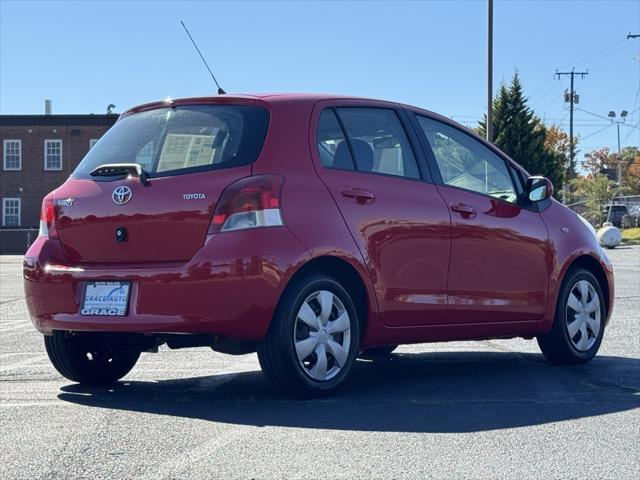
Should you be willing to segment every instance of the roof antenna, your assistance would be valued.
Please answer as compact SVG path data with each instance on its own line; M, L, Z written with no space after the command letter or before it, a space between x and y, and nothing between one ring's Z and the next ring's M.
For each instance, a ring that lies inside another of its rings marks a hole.
M186 26L181 19L180 22L184 29L194 46L197 52L200 56L202 60L214 81L218 89L217 92L220 96L226 93L220 86L214 75L197 45L193 38L189 32Z

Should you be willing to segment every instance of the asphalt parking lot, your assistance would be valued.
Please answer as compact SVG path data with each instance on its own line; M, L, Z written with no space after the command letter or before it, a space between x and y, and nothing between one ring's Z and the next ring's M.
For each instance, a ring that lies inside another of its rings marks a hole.
M233 358L201 348L145 354L124 381L110 389L81 387L61 378L49 364L41 337L30 325L22 292L21 257L0 256L0 478L154 478L506 478L640 478L640 247L622 247L610 252L616 275L616 306L598 358L586 366L554 367L545 362L533 341L509 340L403 346L387 361L359 361L349 386L333 398L310 401L292 401L276 396L261 375L255 354Z

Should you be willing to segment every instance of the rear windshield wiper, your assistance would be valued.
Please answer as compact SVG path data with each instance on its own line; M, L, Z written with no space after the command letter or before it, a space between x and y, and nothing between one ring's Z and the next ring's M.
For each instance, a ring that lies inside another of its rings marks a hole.
M146 186L150 185L149 175L139 164L133 163L122 163L120 164L104 164L99 166L89 173L92 176L117 176L126 175L135 176L139 178L142 185Z

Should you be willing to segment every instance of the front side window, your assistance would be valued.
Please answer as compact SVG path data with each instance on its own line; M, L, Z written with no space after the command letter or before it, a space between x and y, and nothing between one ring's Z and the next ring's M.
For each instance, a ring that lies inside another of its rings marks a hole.
M415 158L404 129L396 113L391 109L375 108L345 107L333 110L328 108L321 115L318 127L318 147L323 166L331 168L349 169L412 178L420 178ZM340 121L344 127L345 132L341 129Z
M126 164L137 163L152 177L187 173L201 170L246 165L256 160L262 148L268 125L268 111L259 107L224 105L204 105L200 106L182 106L163 108L131 114L118 121L89 151L73 173L74 178L91 178L90 173L103 164Z
M513 203L517 203L517 193L505 162L488 148L470 136L457 129L440 122L421 116L417 116L420 125L431 147L444 184L484 194Z
M21 170L21 140L7 139L3 141L3 170Z
M2 226L7 227L15 227L20 226L21 220L21 198L3 198L2 207Z
M62 140L45 140L44 149L44 170L62 170Z

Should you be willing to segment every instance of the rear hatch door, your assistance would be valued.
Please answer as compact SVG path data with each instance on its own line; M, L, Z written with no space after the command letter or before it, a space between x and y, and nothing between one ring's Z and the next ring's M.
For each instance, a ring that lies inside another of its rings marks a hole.
M244 105L184 105L151 109L122 117L89 152L67 182L54 193L57 232L68 260L82 263L187 261L203 246L215 203L227 185L251 174L251 164L259 156L266 134L268 123L268 112L262 108ZM110 170L101 168L105 165L115 166ZM149 175L148 181L138 175ZM137 174L131 166L139 166Z

